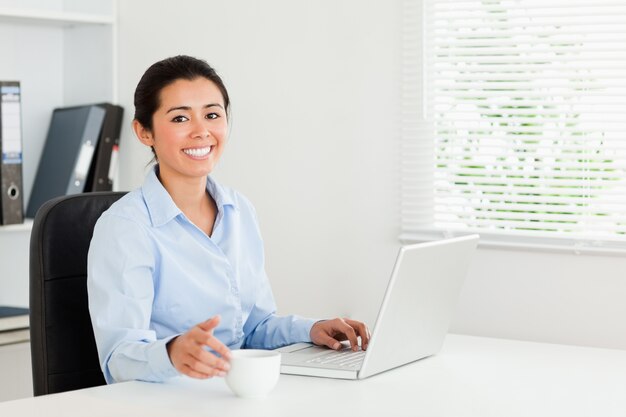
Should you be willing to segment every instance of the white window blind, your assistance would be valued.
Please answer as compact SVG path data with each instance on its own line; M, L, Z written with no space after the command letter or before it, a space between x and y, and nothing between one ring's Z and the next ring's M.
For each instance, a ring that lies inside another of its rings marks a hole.
M402 228L404 238L479 232L485 241L504 244L555 245L597 248L626 248L626 0L601 1L471 0L426 0L422 2L405 2L404 55L404 120L402 134Z

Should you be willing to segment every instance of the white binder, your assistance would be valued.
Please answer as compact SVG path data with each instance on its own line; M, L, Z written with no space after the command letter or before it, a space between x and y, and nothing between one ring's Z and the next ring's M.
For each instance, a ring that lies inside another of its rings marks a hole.
M21 96L20 83L16 81L0 81L0 180L1 184L0 203L0 225L23 223L22 165L21 104Z

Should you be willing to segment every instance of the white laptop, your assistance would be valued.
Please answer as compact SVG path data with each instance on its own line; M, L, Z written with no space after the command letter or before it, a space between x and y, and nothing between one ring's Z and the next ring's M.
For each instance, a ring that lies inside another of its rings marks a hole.
M478 234L463 237L403 246L399 250L367 350L354 352L346 345L344 349L337 351L307 343L300 343L276 349L282 353L281 373L346 379L362 379L410 363L437 353L441 348L449 327L471 259L479 238Z

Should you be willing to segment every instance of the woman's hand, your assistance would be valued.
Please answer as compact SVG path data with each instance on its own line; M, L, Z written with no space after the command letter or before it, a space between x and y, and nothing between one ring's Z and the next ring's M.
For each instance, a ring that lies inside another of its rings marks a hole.
M171 361L175 368L181 373L194 378L204 379L216 376L225 376L230 367L228 361L230 358L230 350L213 335L213 331L218 325L220 321L220 317L216 316L208 320L197 325L185 333L171 340L167 345L167 351ZM205 346L209 347L215 352L219 354L219 356L205 350Z
M310 334L312 342L318 345L323 345L335 350L338 350L342 348L340 341L348 340L353 351L357 351L359 346L357 337L361 337L361 348L366 351L370 338L370 333L368 328L364 323L346 318L336 318L331 320L325 320L315 323L311 329Z

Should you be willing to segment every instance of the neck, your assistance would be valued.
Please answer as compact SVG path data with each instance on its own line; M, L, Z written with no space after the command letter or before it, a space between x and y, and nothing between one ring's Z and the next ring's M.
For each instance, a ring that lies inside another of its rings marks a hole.
M206 181L206 177L188 178L174 178L160 174L159 179L162 184L169 194L179 209L188 216L190 211L196 211L207 203Z

